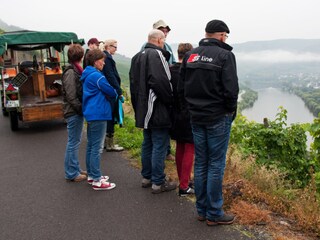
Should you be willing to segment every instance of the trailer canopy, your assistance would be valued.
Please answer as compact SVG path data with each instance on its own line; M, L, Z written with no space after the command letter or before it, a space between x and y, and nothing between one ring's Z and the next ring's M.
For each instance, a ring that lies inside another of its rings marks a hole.
M71 32L50 32L28 31L16 31L14 32L7 32L0 35L0 55L3 55L7 49L11 49L21 51L43 49L53 47L60 52L63 50L64 46L74 43L78 43L82 45L84 44L84 39L79 39L75 33Z

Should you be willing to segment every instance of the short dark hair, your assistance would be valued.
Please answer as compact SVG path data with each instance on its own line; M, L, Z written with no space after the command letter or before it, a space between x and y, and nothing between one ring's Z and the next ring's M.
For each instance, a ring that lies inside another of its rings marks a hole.
M92 49L94 50L89 50L86 56L86 59L85 60L88 66L94 66L94 63L98 60L106 57L105 53L104 53L99 49Z
M68 61L69 63L80 62L82 58L84 55L84 50L80 44L71 44L69 47L67 54L68 56Z
M183 59L183 58L186 53L187 52L193 49L193 48L192 44L188 43L180 43L178 46L178 57L179 59Z

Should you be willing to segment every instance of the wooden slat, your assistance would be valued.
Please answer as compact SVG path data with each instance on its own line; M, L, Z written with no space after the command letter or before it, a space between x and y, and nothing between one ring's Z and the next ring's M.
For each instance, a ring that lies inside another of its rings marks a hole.
M22 110L22 115L23 121L29 122L34 121L52 120L55 119L63 119L63 115L62 104L55 104L45 105L45 103L42 105L30 107L23 107Z

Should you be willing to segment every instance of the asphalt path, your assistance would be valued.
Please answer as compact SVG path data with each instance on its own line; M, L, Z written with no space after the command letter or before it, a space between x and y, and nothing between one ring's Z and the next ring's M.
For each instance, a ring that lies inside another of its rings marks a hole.
M194 203L187 199L179 197L175 191L153 195L150 189L143 189L140 184L141 178L139 169L132 167L129 161L120 153L103 152L101 163L102 173L110 176L111 181L118 185L115 189L108 191L95 191L85 182L76 183L65 181L64 176L63 161L67 137L66 126L60 121L53 121L29 124L20 124L20 130L16 132L11 132L8 118L0 115L0 240L67 240L71 239L80 240L84 239L89 240L185 240L193 239L202 240L252 239L239 231L236 225L207 227L204 222L197 221ZM86 139L85 133L80 150L81 167L85 168L84 162Z

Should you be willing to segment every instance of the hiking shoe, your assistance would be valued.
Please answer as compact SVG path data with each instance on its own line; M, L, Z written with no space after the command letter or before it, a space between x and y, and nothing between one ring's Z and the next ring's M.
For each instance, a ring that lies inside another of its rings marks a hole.
M124 150L124 149L123 147L116 144L115 145L107 146L105 147L107 152L119 152Z
M142 182L142 187L144 188L148 188L152 186L151 180L149 179L143 178L141 184Z
M80 174L88 176L87 171L81 170L80 169Z
M212 220L207 219L207 221L206 221L208 226L221 225L228 225L233 223L235 219L235 215L231 214L229 215L225 214L220 217L216 218Z
M110 190L116 187L116 184L115 183L111 183L104 180L105 179L101 179L98 181L93 181L92 184L92 188L95 190Z
M199 215L197 218L198 221L205 221L206 219L206 217L202 216Z
M76 182L80 182L86 180L87 178L87 176L82 174L79 174L78 176L73 179L65 179L68 181Z
M93 179L93 178L88 176L87 181L88 184L92 185ZM101 178L100 179L104 181L108 181L109 180L109 176L101 176Z
M164 192L171 191L176 189L176 183L172 182L165 181L163 184L159 185L152 184L152 193L155 194L161 193Z
M184 197L184 196L191 195L195 193L194 189L190 187L186 188L188 189L182 190L184 189L179 189L179 196Z

